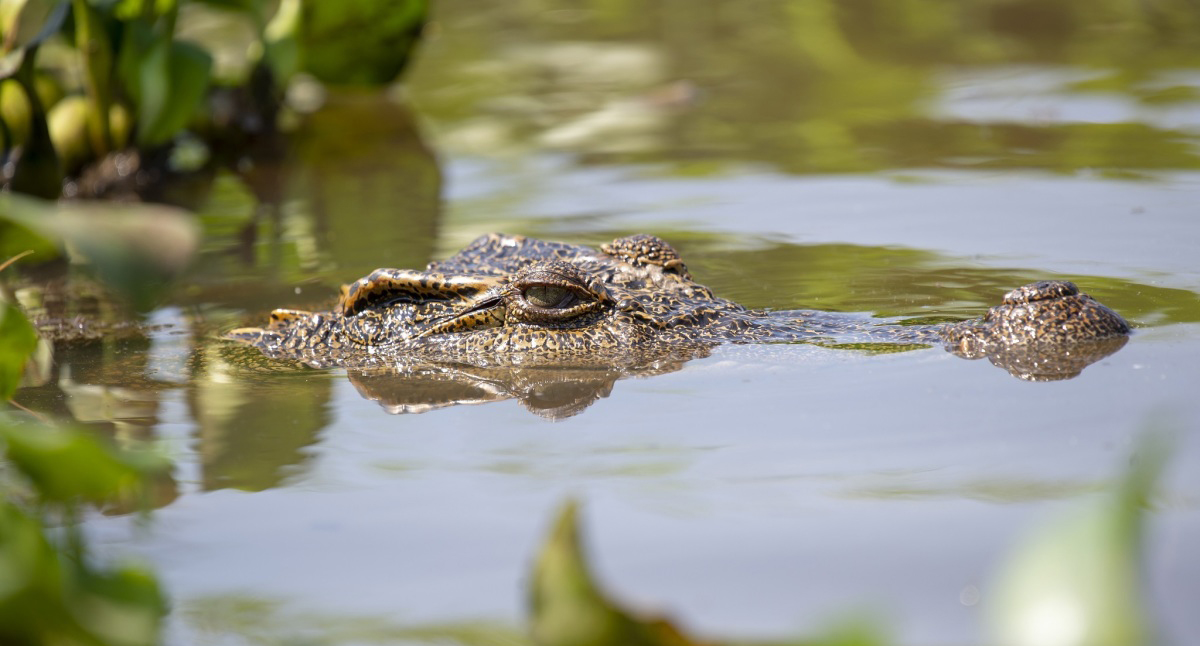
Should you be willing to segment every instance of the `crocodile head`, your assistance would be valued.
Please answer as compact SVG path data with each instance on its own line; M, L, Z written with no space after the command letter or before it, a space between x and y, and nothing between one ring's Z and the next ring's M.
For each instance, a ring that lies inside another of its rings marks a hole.
M661 239L643 234L619 239L598 249L493 233L479 239L453 257L419 270L381 269L343 288L337 305L328 312L274 310L266 327L233 330L228 337L252 344L272 356L294 358L319 367L334 365L370 366L406 360L451 361L474 365L587 364L654 360L666 350L676 355L722 342L733 332L753 329L749 320L761 315L718 297L692 280L678 253Z

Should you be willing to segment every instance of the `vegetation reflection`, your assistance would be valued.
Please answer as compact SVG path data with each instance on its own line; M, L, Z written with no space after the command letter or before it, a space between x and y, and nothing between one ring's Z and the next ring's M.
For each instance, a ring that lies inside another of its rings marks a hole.
M1183 128L1173 125L1172 109L1193 110L1200 95L1193 79L1176 71L1200 65L1200 12L1187 0L1170 0L1150 5L1109 0L1097 4L1078 0L1047 2L912 0L739 2L706 12L672 0L638 3L603 0L494 5L466 0L446 0L436 17L443 25L427 52L437 76L417 71L413 84L424 106L443 123L443 141L452 148L492 154L535 147L581 152L588 161L667 161L684 174L700 160L735 162L760 161L793 173L861 172L895 168L1036 169L1067 173L1089 169L1129 178L1167 169L1198 169L1193 118ZM1036 78L1043 101L1028 103L1029 88L1019 83ZM1104 117L1085 112L1098 101L1105 104ZM494 53L485 64L476 64L482 49Z

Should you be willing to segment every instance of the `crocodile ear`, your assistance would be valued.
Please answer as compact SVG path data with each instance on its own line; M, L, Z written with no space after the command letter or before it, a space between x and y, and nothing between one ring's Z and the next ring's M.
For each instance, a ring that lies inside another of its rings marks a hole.
M491 278L477 279L468 277L448 276L437 273L395 269L377 269L366 277L342 288L337 309L344 316L352 316L372 307L398 302L415 303L433 301L465 301L486 290L500 279Z
M676 274L685 279L690 279L691 277L679 253L665 241L655 236L645 233L616 239L612 242L601 246L602 252L635 266L657 265L661 267L663 272Z

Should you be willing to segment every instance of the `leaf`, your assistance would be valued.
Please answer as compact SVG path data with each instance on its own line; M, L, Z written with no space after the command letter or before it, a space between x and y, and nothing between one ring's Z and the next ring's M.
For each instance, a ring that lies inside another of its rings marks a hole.
M304 2L301 14L300 45L305 70L324 82L338 84L381 85L393 81L405 66L425 21L428 9L428 0L403 0L399 2L382 2L378 0L343 0L339 2Z
M1141 588L1140 545L1143 506L1161 470L1166 453L1165 443L1153 438L1143 443L1140 458L1111 495L1041 528L1019 545L1003 568L995 587L990 615L994 643L1010 646L1118 646L1153 643L1150 621Z
M64 625L72 623L60 600L64 592L63 568L58 555L49 542L39 521L13 502L0 499L0 635L19 644L31 644L44 643L48 627L61 633Z
M125 566L110 570L81 572L79 598L72 600L81 624L108 644L127 646L151 646L158 643L160 624L166 609L165 599L156 579L150 571L137 567Z
M9 598L22 589L29 586L36 574L39 548L43 547L37 524L19 509L6 501L0 499L0 601Z
M38 338L35 330L18 307L11 303L2 303L0 307L0 401L8 401L20 384L26 362L37 347Z
M298 40L298 32L302 7L301 0L281 0L275 14L265 28L263 33L264 49L264 57L271 70L278 85L285 88L288 81L300 68L300 48Z
M139 66L139 84L141 95L137 111L139 118L137 141L141 147L152 147L165 143L181 131L198 109L210 81L212 58L205 50L191 43L171 41L164 38L153 44L147 56Z
M0 27L6 52L18 49L27 49L40 44L60 29L66 17L69 4L68 0L17 0L8 2L0 2ZM14 45L10 50L9 45Z
M81 202L55 204L17 195L3 194L0 198L0 215L29 229L47 239L55 241L70 253L73 261L84 262L96 277L121 294L140 312L152 309L173 280L186 268L198 246L199 230L192 217L179 209L158 205Z
M8 460L27 478L41 499L70 506L80 501L101 505L133 499L140 495L151 477L169 471L169 461L149 454L122 452L103 444L88 433L64 428L0 426L0 439L4 440Z
M150 646L158 642L165 601L156 579L146 570L134 567L98 568L90 564L83 554L72 552L64 546L61 534L74 532L73 528L60 529L53 534L60 540L51 543L42 522L18 505L0 499L0 632L5 644L87 644L110 646Z
M121 39L117 47L116 76L133 106L140 108L143 102L141 83L141 71L151 49L157 40L149 24L140 20L131 20L125 23Z
M581 544L578 526L578 503L569 500L560 510L550 535L538 556L530 582L530 632L534 643L540 646L686 646L696 644L664 619L637 617L619 607L602 592L595 582Z
M6 79L17 74L25 61L27 55L60 29L68 12L69 2L65 0L16 0L9 2L0 2L0 43L3 47L0 51L5 55L0 58L0 79Z
M73 12L75 27L75 43L84 73L84 83L87 94L87 120L92 156L101 157L109 153L113 145L109 122L111 95L113 58L112 45L100 12L83 0L73 0Z
M3 205L2 197L0 200L0 262L6 262L11 258L27 251L34 251L33 255L27 257L29 262L37 262L49 260L57 256L58 251L54 243L26 227L7 219L8 212Z

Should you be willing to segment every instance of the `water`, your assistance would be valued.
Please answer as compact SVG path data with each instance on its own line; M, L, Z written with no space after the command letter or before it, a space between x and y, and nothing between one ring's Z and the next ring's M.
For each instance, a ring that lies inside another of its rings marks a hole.
M21 403L91 423L118 436L157 438L177 460L179 489L143 529L126 517L93 517L87 527L108 553L147 559L159 570L173 602L168 643L253 643L290 634L348 644L352 618L376 618L400 626L490 621L519 625L526 569L556 505L568 495L584 499L588 535L602 579L624 600L669 611L698 634L753 637L809 635L850 612L881 616L900 644L984 643L979 623L995 567L1026 530L1092 497L1120 472L1139 433L1156 424L1177 431L1177 444L1148 526L1148 588L1157 619L1176 644L1199 639L1200 403L1193 394L1200 379L1200 170L1197 60L1159 59L1130 75L1116 56L1137 40L1124 31L1101 48L1080 23L1062 52L999 18L933 51L914 28L886 30L866 20L817 42L814 15L779 24L786 3L742 3L709 15L665 2L637 18L576 7L494 9L446 1L400 103L362 95L335 95L294 140L285 161L223 174L197 208L209 237L188 285L154 319L169 326L149 338L60 351L54 382L18 394ZM1069 277L1139 328L1125 348L1067 381L1029 384L982 361L963 361L937 348L883 355L808 345L730 346L654 377L592 382L574 395L593 402L555 423L531 412L520 396L393 415L344 373L265 364L215 338L219 329L260 322L271 307L325 307L338 286L378 266L420 267L492 229L593 245L636 231L658 234L678 246L694 275L718 294L753 307L808 308L895 318L978 316L1010 287L1041 278ZM1166 103L1154 99L1168 90L1185 98Z

